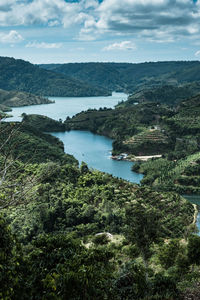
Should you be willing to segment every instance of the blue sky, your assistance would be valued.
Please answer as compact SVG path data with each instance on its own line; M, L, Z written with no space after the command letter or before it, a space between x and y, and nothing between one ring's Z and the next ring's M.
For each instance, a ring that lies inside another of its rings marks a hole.
M55 63L101 61L132 62L175 60L200 60L200 0L78 0L0 0L0 56L8 56L25 59L33 63Z

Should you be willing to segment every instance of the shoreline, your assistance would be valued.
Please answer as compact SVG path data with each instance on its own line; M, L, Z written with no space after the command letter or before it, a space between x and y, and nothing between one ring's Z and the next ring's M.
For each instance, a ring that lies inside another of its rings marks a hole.
M192 224L195 224L196 226L198 214L199 212L196 204L193 204L194 209L194 213L193 220Z
M115 156L111 155L111 159L115 160L119 160L119 161L121 160L133 162L142 161L146 161L153 158L160 158L163 156L161 155L147 155L141 156L143 155L139 156L129 155L125 153L121 153L121 154Z

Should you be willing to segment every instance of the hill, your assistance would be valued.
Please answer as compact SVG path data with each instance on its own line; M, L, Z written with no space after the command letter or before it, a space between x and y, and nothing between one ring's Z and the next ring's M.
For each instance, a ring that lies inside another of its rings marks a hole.
M111 109L89 110L78 114L71 118L67 118L65 122L64 121L67 130L73 129L74 130L89 130L96 133L107 136L114 139L113 146L113 154L125 152L136 155L148 155L166 153L169 149L169 140L167 135L163 133L161 128L158 125L162 116L170 117L174 112L165 106L154 103L142 103L137 105L129 107Z
M52 161L39 164L23 163L16 160L10 163L3 182L0 186L0 207L4 207L0 216L1 248L1 268L5 277L0 278L0 295L8 295L10 299L40 299L42 294L49 299L108 299L107 295L116 300L127 299L178 299L179 297L170 298L174 294L179 295L183 291L178 285L190 283L191 277L197 279L196 272L192 271L188 280L188 270L192 263L189 254L184 256L188 248L187 243L183 242L184 248L180 247L179 239L183 240L193 221L194 209L190 203L175 193L159 193L148 188L140 187L98 171L88 169L87 164L82 164L80 168L74 165ZM173 256L163 251L166 240L175 245L177 249ZM0 155L0 165L2 170L5 158ZM144 292L144 285L148 287ZM159 278L156 271L159 270ZM170 297L166 297L170 291ZM158 258L164 256L163 260Z
M64 154L64 145L60 140L55 137L48 134L43 133L39 131L29 124L23 124L19 122L0 122L0 147L1 155L3 155L7 158L17 159L22 161L26 163L39 163L46 162L50 160L58 162L78 163L71 155Z
M178 105L178 103L182 101L198 94L200 94L200 82L192 82L194 83L190 83L183 85L179 86L167 85L162 86L153 88L145 89L142 90L133 94L128 97L128 100L123 103L123 106L128 106L136 104L134 103L147 102L157 102L166 104L171 106Z
M0 249L0 264L3 276L0 276L0 294L2 299L97 299L113 299L118 300L127 299L188 299L197 294L194 299L199 299L200 263L200 237L194 235L195 229L196 208L184 198L170 190L181 192L199 192L200 176L199 134L200 96L196 96L182 102L174 109L162 104L148 102L122 108L90 110L80 113L62 123L40 115L23 115L23 122L0 122L0 240L2 241ZM114 138L114 150L119 151L126 149L132 153L155 151L165 152L165 157L158 160L152 160L143 165L137 165L138 169L142 168L145 175L143 183L151 186L136 185L90 168L83 162L79 168L78 163L72 156L65 154L63 143L56 138L41 132L42 130L88 129Z
M146 174L141 183L144 185L151 185L154 189L158 190L167 191L174 191L181 194L200 194L200 189L199 187L200 183L200 152L196 153L188 156L177 161L170 161L165 158L161 158L138 163L133 166L133 170Z
M42 96L68 96L72 97L108 95L111 95L108 91L103 88L99 87L91 87L89 84L73 78L71 78L65 75L42 69L37 66L23 60L6 57L0 57L0 89L8 90L9 91L14 90L26 92L31 93Z
M170 160L180 159L199 151L200 139L200 94L188 99L180 102L178 106L174 108L155 102L145 102L130 106L122 106L126 103L121 104L121 106L115 109L110 109L90 110L82 112L71 118L67 118L65 122L66 129L83 130L83 129L107 136L114 139L113 146L113 154L118 154L124 152L135 155L151 155L164 154L168 156Z
M163 62L133 63L79 63L57 64L43 64L39 67L72 77L76 79L83 80L93 85L99 85L113 91L122 91L132 93L147 87L154 87L162 85L179 85L180 83L200 81L200 76L198 71L200 68L200 61L170 61L168 62Z
M14 91L7 91L0 89L0 104L1 106L12 107L24 106L31 105L46 104L53 103L53 101L52 101L47 98L46 98L39 96L34 95L29 93ZM5 107L4 110L5 112Z
M62 122L58 121L57 121L46 116L34 114L30 114L28 115L24 113L25 114L22 114L23 119L22 120L23 124L28 125L40 131L41 132L50 132L61 131L65 131L65 126Z

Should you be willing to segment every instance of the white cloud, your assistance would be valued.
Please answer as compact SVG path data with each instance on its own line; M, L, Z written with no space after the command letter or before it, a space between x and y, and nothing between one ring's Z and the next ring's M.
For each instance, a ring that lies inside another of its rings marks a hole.
M49 21L48 26L50 27L54 27L60 25L60 22L57 20L51 20L53 21Z
M136 49L136 45L133 42L129 41L123 41L119 43L114 43L107 46L103 48L104 51L119 50L134 50Z
M144 31L148 32L148 39L155 40L159 42L172 41L180 37L187 36L191 36L200 32L200 0L196 4L191 0L113 0L104 0L99 6L97 10L98 14L95 24L92 25L94 30L109 32L113 34L124 33L124 35L128 34L140 37L139 38L147 36L147 34L143 35Z
M99 4L97 0L81 0L78 2L67 2L63 0L34 0L30 1L24 0L7 0L11 4L7 5L5 0L0 0L5 2L4 8L6 4L6 9L1 9L1 3L0 6L0 26L8 26L33 25L37 24L39 25L56 26L60 24L65 27L70 26L74 24L81 24L87 20L87 16L93 12Z
M35 48L42 49L40 48L45 49L57 49L62 47L62 43L50 43L40 42L42 43L36 42L30 42L24 47L29 48Z
M16 31L14 30L12 30L8 33L0 33L0 42L3 43L11 44L18 43L24 40L22 36Z
M150 42L163 43L171 43L175 41L173 34L170 29L168 32L165 30L161 30L157 29L159 30L155 30L152 35L152 32L148 30L144 30L141 32L141 36L144 38L146 38L146 40Z
M198 36L200 33L200 1L195 2L192 0L103 0L100 4L98 0L81 0L74 2L62 0L0 0L0 26L26 26L30 25L61 26L72 29L78 25L80 33L79 39L86 40L96 39L99 35L109 33L113 35L131 35L139 38L143 37L149 40L160 42L173 41L186 36Z
M14 5L16 1L14 0L1 0L0 3L0 11L5 11L5 12L10 10L12 5Z
M195 56L199 56L200 54L200 50L198 50L197 52L196 50Z

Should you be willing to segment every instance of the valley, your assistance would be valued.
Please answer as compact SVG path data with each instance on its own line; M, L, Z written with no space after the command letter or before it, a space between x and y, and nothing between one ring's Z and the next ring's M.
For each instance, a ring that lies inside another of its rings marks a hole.
M12 118L0 121L0 228L1 238L4 242L0 248L0 264L4 273L4 279L0 279L0 295L5 299L28 299L39 299L42 293L45 299L107 299L109 294L110 299L184 299L189 295L198 293L200 240L194 218L196 211L190 200L194 198L198 206L199 185L200 135L199 115L200 98L198 87L198 62L173 62L134 64L112 64L107 63L91 64L53 65L36 67L21 61L14 61L6 58L9 70L10 64L25 66L37 71L37 76L49 76L57 86L54 93L47 93L47 86L40 84L41 94L46 95L64 96L67 87L64 83L68 75L75 80L84 79L92 84L90 91L78 93L75 82L67 97L49 97L52 104L36 102L45 98L28 94L26 80L18 86L24 91L10 91L11 86L21 71L16 72L15 79L4 80L2 104L12 108ZM131 93L128 97L122 93L114 93L110 96L95 94L99 85L100 69L108 75L102 83L102 88L109 95L113 89ZM118 157L129 155L135 162L123 160L112 160L111 155ZM62 92L58 92L59 88L57 76L62 76ZM33 89L29 92L39 93L33 77ZM115 74L113 81L106 81ZM42 67L49 70L39 71ZM84 74L90 69L91 73ZM142 88L143 93L137 92ZM2 57L0 67L4 60Z

